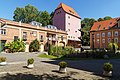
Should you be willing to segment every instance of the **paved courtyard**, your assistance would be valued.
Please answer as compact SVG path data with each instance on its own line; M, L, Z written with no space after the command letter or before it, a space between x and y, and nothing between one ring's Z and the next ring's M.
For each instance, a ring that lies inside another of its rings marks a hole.
M8 65L4 66L0 66L0 80L64 80L83 79L87 80L100 79L104 79L106 78L102 76L102 67L104 62L108 62L108 61L112 63L114 68L113 71L113 75L112 79L114 80L115 79L120 79L119 75L120 77L120 59L112 60L82 60L76 61L66 60L68 63L67 72L66 74L62 74L58 73L58 63L61 61L57 60L53 60L45 59L37 57L40 53L16 53L10 54L12 53L5 54L1 53L0 56L6 56L7 58ZM31 69L28 69L26 68L27 62L26 62L28 58L32 58L31 57L35 59L35 68Z

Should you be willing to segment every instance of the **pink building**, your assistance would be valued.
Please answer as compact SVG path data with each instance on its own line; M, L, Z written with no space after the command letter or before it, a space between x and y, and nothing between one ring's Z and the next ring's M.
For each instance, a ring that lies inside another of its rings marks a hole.
M68 40L68 44L69 46L80 47L80 41L78 37L82 36L81 35L81 32L78 30L81 29L81 20L80 16L76 13L74 9L62 3L60 3L58 7L55 9L53 19L53 25L57 27L58 29L66 31L68 34L68 38L67 36Z

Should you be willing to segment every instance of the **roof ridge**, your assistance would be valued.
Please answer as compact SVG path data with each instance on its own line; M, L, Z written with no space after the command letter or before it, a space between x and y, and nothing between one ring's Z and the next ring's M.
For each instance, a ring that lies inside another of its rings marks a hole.
M74 16L78 18L80 18L80 17L76 11L71 7L61 2L55 10L55 11L60 8L62 8L65 12Z

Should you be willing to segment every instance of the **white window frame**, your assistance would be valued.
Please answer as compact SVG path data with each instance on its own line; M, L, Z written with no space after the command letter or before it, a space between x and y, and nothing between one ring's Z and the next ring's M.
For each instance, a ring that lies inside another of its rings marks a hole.
M118 31L115 31L115 36L118 36Z
M112 36L111 35L111 32L108 32L108 37Z
M105 37L105 33L103 31L102 36L103 37Z
M105 43L105 39L102 39L102 43Z

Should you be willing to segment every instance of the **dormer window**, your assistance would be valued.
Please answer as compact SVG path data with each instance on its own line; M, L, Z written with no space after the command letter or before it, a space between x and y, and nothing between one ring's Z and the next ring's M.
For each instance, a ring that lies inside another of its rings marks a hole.
M102 28L105 29L105 28L106 27Z
M98 25L98 31L100 29L101 25Z
M110 29L110 26L108 26L108 29Z
M112 24L112 22L109 23Z
M74 14L74 12L70 10L69 9L70 13Z

